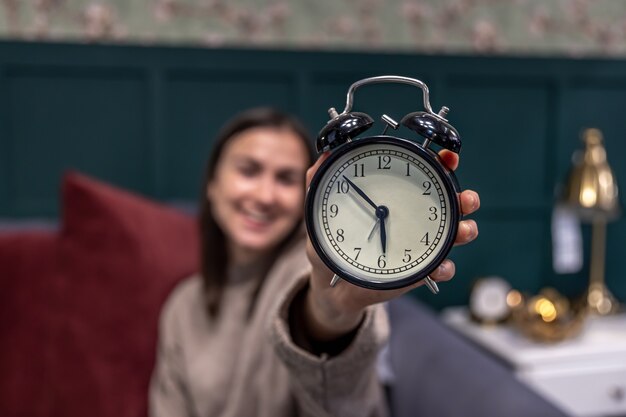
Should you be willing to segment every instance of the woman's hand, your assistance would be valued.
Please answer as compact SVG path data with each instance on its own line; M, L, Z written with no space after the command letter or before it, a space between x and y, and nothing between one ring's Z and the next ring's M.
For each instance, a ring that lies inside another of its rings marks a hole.
M330 287L330 282L334 274L326 266L317 255L309 239L307 247L307 253L313 268L310 280L309 290L306 296L304 310L304 318L309 337L321 342L330 341L348 333L357 327L362 319L366 306L390 300L424 284L422 280L410 286L393 290L375 290L359 287L343 280L339 281L334 287ZM475 220L464 220L460 222L454 245L461 245L473 241L478 235L478 228ZM460 194L461 209L464 215L473 214L480 206L480 200L477 192L466 190ZM455 275L455 264L447 258L440 265L430 276L434 281L448 281ZM443 162L449 169L454 170L458 167L459 159L458 155L447 150L442 150L439 155ZM330 155L325 152L307 172L307 188L320 165Z

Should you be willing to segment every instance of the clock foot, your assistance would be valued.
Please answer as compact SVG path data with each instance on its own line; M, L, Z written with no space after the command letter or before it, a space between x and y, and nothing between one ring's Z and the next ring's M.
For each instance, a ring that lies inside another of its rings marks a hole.
M334 287L341 278L335 274L332 279L329 286Z
M425 283L425 284L428 288L433 294L437 294L439 293L439 289L438 286L435 281L430 278L430 276L428 276L424 279Z

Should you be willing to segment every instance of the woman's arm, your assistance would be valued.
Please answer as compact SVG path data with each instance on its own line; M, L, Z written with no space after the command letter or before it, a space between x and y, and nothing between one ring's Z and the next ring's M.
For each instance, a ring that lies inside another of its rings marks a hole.
M388 341L389 327L386 312L382 305L366 307L361 321L355 330L339 340L326 343L311 341L301 323L304 299L308 291L309 275L304 275L292 285L285 297L280 303L280 308L272 323L272 340L277 354L285 365L289 373L290 385L298 411L297 415L307 417L359 417L363 416L378 417L388 416L387 406L383 388L376 371L376 361L380 348Z

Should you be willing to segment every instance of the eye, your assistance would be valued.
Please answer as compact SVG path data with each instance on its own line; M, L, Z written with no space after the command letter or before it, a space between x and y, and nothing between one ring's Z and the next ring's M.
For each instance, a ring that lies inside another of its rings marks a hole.
M282 184L288 186L296 185L300 184L300 183L302 179L302 175L294 171L283 171L285 172L280 172L277 176L277 180Z
M247 177L253 177L256 175L260 172L260 168L257 164L246 162L247 163L242 163L238 165L237 166L237 170L242 176Z

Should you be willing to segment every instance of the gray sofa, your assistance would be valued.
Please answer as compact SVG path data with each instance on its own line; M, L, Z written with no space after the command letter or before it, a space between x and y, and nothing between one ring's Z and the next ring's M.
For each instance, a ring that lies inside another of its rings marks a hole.
M446 326L431 310L407 296L388 303L388 307L392 330L389 351L394 380L389 394L393 417L433 416L438 417L514 417L520 416L561 417L566 415L515 378L510 369Z

